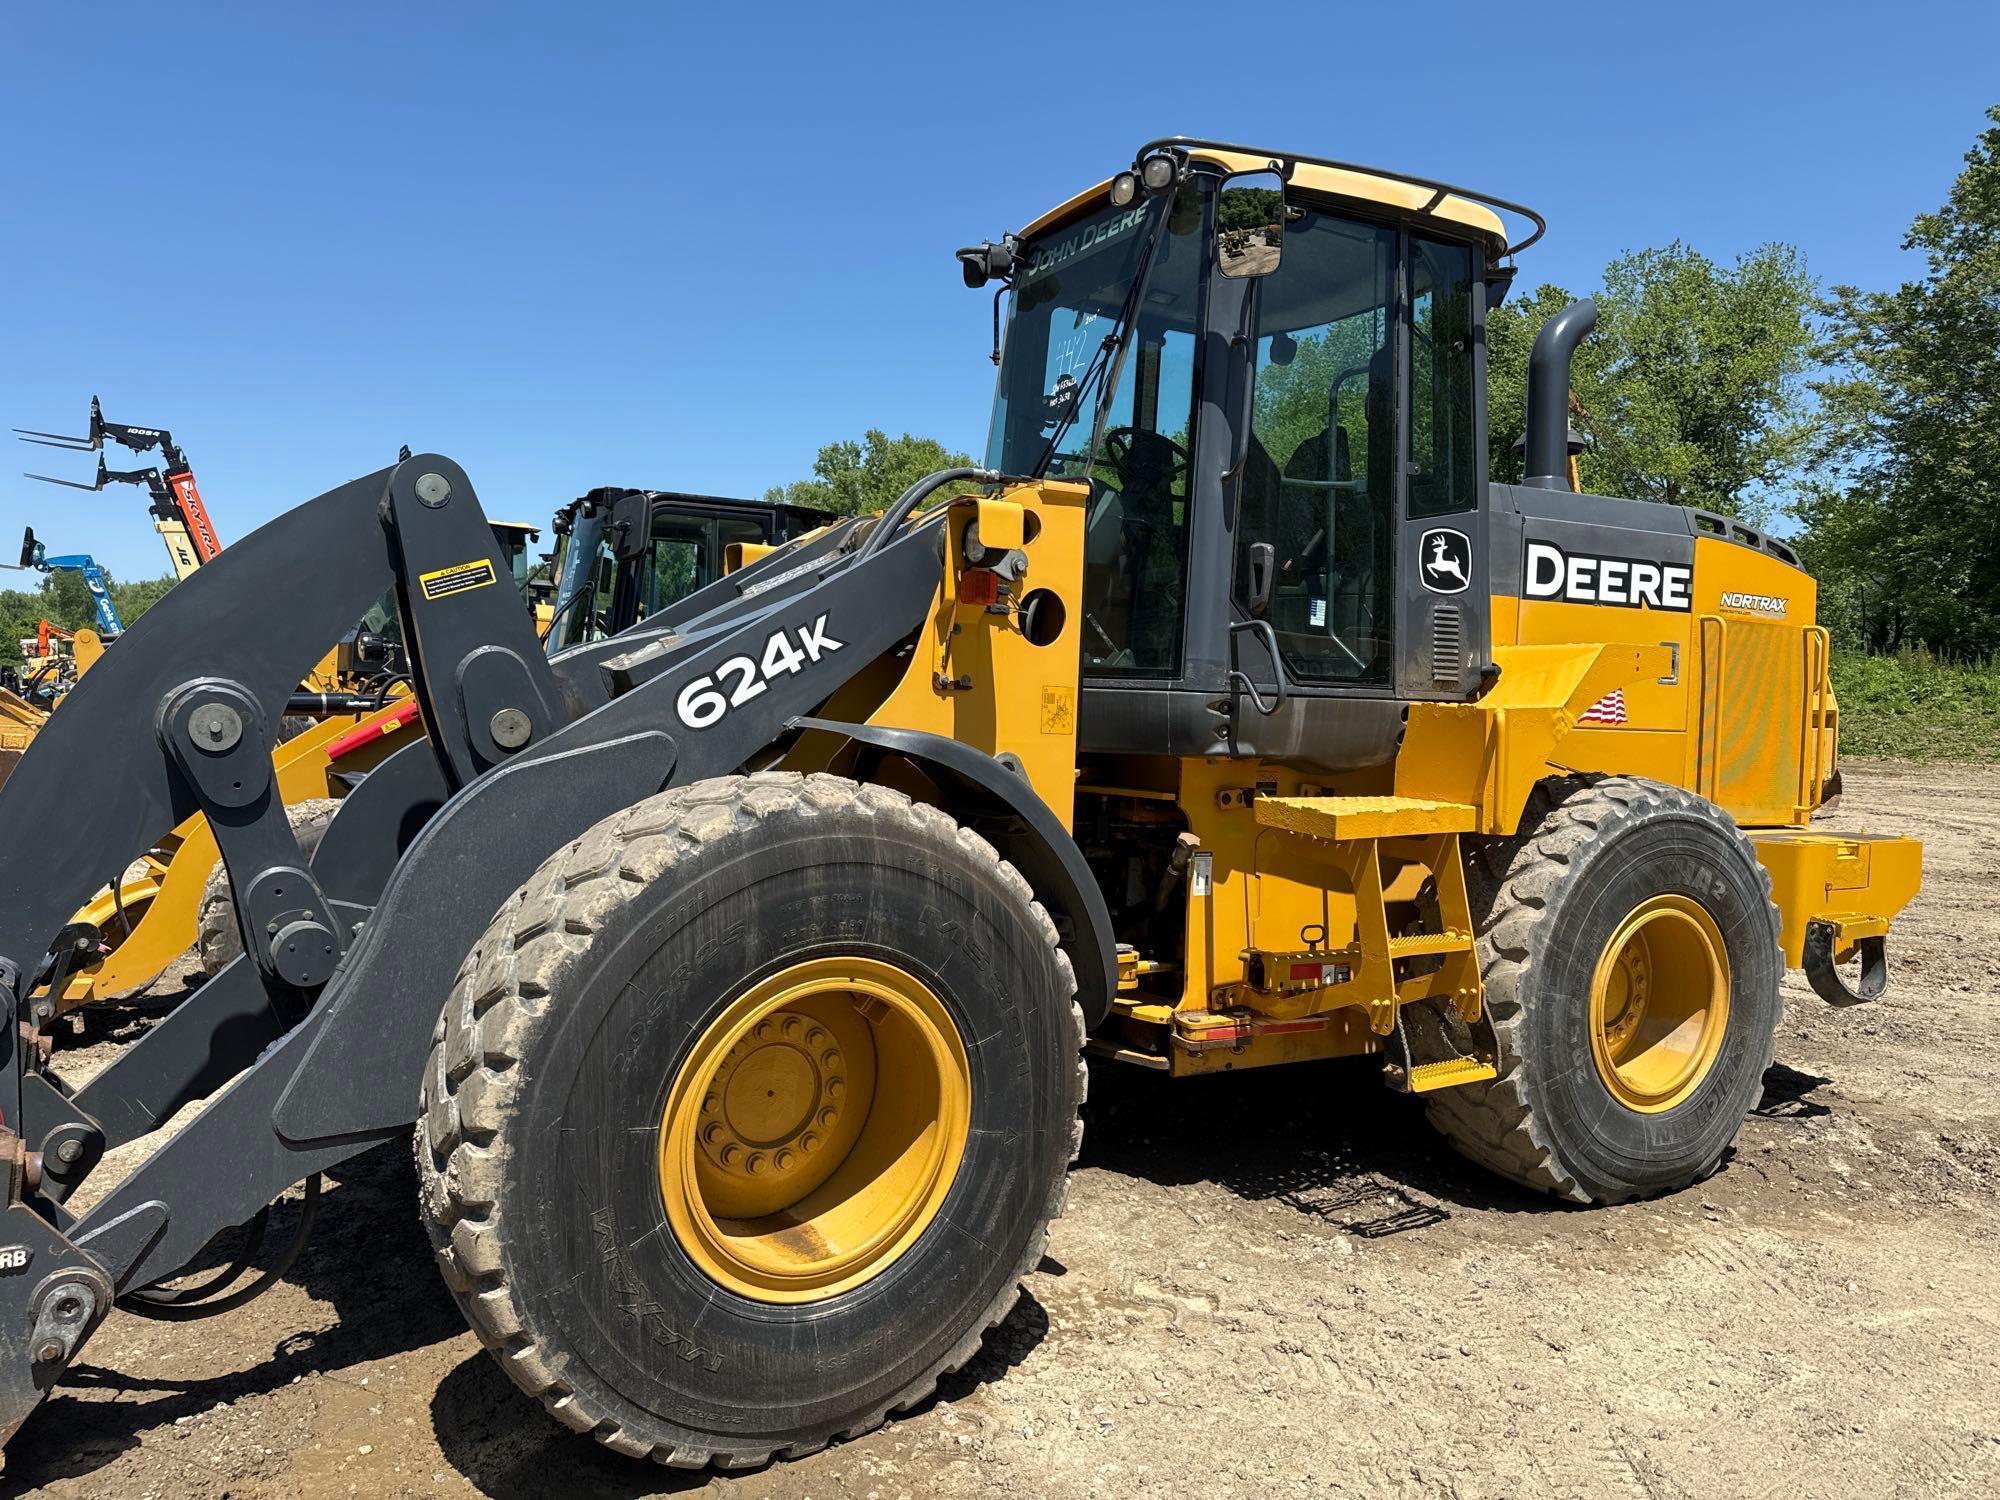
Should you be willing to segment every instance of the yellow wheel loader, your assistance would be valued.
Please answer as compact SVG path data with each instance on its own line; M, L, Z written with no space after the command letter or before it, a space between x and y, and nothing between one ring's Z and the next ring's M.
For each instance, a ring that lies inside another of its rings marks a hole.
M1540 220L1471 190L1310 157L1176 138L1017 233L958 252L966 282L1011 292L986 463L927 476L884 512L784 543L612 637L545 654L463 468L429 452L327 491L241 541L156 605L70 695L0 795L0 994L15 1010L1 1107L10 1175L0 1254L0 1423L13 1431L113 1309L176 1319L228 1311L284 1273L298 1237L260 1274L224 1239L225 1274L175 1284L209 1244L304 1182L309 1226L323 1171L413 1132L424 1217L446 1285L511 1379L577 1433L663 1464L740 1466L813 1451L913 1404L974 1353L1037 1259L1079 1142L1085 1053L1179 1077L1356 1054L1377 1060L1386 1087L1423 1093L1449 1139L1510 1179L1578 1203L1674 1191L1716 1169L1761 1087L1789 965L1843 1005L1883 993L1888 926L1918 886L1915 843L1811 828L1834 777L1838 721L1812 583L1784 543L1725 517L1574 493L1564 453L1567 363L1592 309L1570 308L1536 342L1525 484L1489 479L1483 323ZM218 839L244 952L109 1067L73 1088L41 1048L35 985L58 985L77 936L68 916L114 861L199 809ZM393 588L426 735L391 753L345 797L308 860L270 768L275 729L298 676L381 591ZM78 1215L65 1202L101 1155L206 1102ZM57 844L35 836L51 804L94 807L91 825Z

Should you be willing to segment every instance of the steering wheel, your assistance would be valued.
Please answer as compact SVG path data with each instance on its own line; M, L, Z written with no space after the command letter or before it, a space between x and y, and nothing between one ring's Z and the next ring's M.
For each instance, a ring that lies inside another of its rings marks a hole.
M1148 447L1164 448L1173 460L1165 468L1164 477L1170 485L1175 478L1185 478L1191 462L1187 450L1171 438L1151 430L1127 425L1105 429L1102 441L1102 457L1124 475L1134 466L1142 467L1159 462L1156 457L1145 452Z

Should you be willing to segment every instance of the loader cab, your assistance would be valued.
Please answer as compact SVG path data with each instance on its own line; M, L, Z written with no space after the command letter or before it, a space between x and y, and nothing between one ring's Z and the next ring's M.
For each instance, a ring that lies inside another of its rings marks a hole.
M834 519L830 513L808 507L703 495L601 487L575 501L557 518L558 548L551 560L551 573L562 596L575 584L582 592L573 604L558 603L549 642L551 651L619 633L721 577L728 570L733 548L772 545L800 536Z
M1175 160L1170 186L1127 196L1119 180L1060 209L1012 241L1012 294L987 459L992 468L1089 481L1083 609L1084 751L1261 756L1311 762L1330 772L1388 763L1408 700L1465 698L1477 692L1489 653L1483 321L1487 278L1507 246L1499 217L1468 195L1361 170L1202 145L1156 151Z
M489 523L515 589L526 597L529 591L534 565L532 546L540 538L540 528L524 522L496 521Z

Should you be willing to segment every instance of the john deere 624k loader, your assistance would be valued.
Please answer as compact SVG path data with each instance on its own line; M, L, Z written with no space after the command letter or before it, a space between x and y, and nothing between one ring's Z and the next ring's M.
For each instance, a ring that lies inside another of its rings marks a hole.
M1572 306L1536 343L1523 485L1488 479L1483 319L1512 276L1504 203L1455 187L1294 155L1175 139L1018 233L959 253L967 282L1011 289L987 467L930 475L879 518L842 522L779 547L618 636L545 657L513 592L467 473L432 453L329 490L225 551L162 600L81 683L0 792L0 963L8 1197L0 1239L0 1423L11 1433L115 1306L175 1317L232 1307L268 1280L164 1284L282 1193L415 1126L421 1204L448 1287L512 1378L569 1427L672 1464L750 1464L866 1429L969 1357L1036 1260L1078 1142L1084 1051L1177 1076L1365 1054L1466 1153L1519 1183L1580 1203L1679 1189L1718 1166L1769 1064L1787 965L1839 1004L1882 992L1887 926L1917 887L1916 844L1808 828L1835 785L1836 712L1812 583L1784 544L1720 516L1574 493L1567 475L1566 366L1594 313ZM246 952L107 1069L73 1090L51 1068L27 994L87 935L63 924L110 868L196 810L218 837ZM389 756L343 802L308 864L272 788L271 749L288 694L331 639L393 585L427 737ZM100 1157L204 1097L203 1110L79 1216L63 1205ZM53 806L93 809L62 841L42 836ZM919 508L961 480L985 492Z

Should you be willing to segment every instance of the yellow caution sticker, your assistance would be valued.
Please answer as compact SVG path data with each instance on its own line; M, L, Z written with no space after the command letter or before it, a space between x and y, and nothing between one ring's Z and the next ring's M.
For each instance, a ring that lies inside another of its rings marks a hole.
M420 588L425 599L433 601L495 583L497 579L493 564L487 559L479 559L420 574L419 582Z
M1044 685L1041 690L1040 732L1044 734L1067 735L1074 733L1076 724L1075 707L1075 689L1067 686Z

